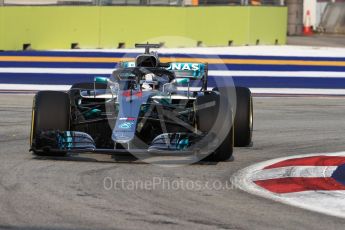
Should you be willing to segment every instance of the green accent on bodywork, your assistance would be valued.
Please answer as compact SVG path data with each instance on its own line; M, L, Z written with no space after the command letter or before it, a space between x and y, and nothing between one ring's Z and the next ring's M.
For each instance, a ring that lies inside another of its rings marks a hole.
M69 150L70 149L73 147L73 138L70 131L67 131L63 132L57 133L57 138L58 146L60 150L67 149Z
M205 64L201 63L190 63L176 62L174 62L169 64L171 65L166 69L175 72L176 77L188 77L197 79L201 79L204 75L205 68Z
M133 67L137 66L135 64L135 62L131 62L130 61L126 62L120 62L119 65L121 68L126 68Z
M188 78L178 78L177 80L176 78L176 83L179 84L186 84L190 83L190 79Z
M255 45L257 40L262 44L279 44L285 44L287 27L287 7L261 6L249 6L179 7L159 6L155 7L135 6L109 6L105 7L99 6L1 6L0 11L0 50L22 50L23 44L27 43L31 44L31 48L36 50L55 49L70 49L72 43L77 43L82 48L116 48L121 43L125 43L126 48L133 48L135 43L156 42L163 42L165 47L195 47L200 40L204 46L228 46L230 40L233 45ZM155 23L144 23L148 20Z
M170 95L169 97L163 98L162 98L158 101L163 105L171 105L172 101Z
M183 77L184 79L189 78L200 79L204 77L206 65L203 63L198 63L178 62L171 62L169 66L166 69L174 72L177 78L179 78ZM136 67L135 62L128 61L124 61L119 63L119 67L121 68ZM181 82L181 84L184 83L189 83L187 82Z
M177 147L178 150L184 150L188 148L189 146L189 139L186 138L184 139L179 140Z
M94 78L94 82L97 83L102 83L107 84L109 79L106 77L97 76Z
M91 119L99 117L101 114L101 110L97 109L93 109L89 111L84 114L84 117L87 119Z

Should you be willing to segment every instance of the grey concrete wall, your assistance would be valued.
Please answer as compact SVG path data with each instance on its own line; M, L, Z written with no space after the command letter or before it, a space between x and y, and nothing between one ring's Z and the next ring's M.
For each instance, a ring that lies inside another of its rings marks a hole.
M302 34L303 24L303 0L286 0L285 2L288 8L288 35L300 35Z
M328 4L322 17L320 25L318 29L321 32L330 33L345 34L345 2L338 2L334 3L330 3Z

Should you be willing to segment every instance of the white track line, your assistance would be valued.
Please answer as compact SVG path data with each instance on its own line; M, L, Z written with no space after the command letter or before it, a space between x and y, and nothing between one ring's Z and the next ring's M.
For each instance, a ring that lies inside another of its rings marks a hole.
M240 76L263 77L297 77L320 78L325 78L329 77L336 78L345 78L345 72L331 72L309 71L247 71L215 70L210 70L209 73L210 76ZM4 67L6 68L0 68L0 73L20 73L57 74L106 74L110 75L115 69L78 68L16 68L10 68Z
M345 89L317 89L299 88L251 88L251 92L255 94L283 94L287 95L291 94L300 95L345 95Z
M249 193L269 199L290 205L333 216L345 218L345 191L308 191L285 194L278 194L270 192L253 183L253 179L255 179L255 174L260 171L265 167L284 160L303 157L318 156L322 155L333 156L345 156L345 152L335 152L337 153L315 154L304 154L302 155L279 158L259 163L252 165L237 172L230 178L234 186ZM331 166L325 171L334 169ZM330 172L325 172L326 177ZM287 170L285 173L290 174Z
M249 55L268 56L291 57L289 56L302 57L338 57L345 58L345 48L321 47L302 46L282 45L271 46L267 45L261 45L259 46L245 46L223 47L218 47L178 48L169 48L151 49L157 51L162 54L173 54L178 53L190 55L196 54L215 55ZM92 52L115 53L142 53L143 49L82 49L80 50L69 50L68 52ZM57 51L62 51L66 52L66 50L54 50Z
M240 76L261 77L298 77L317 78L345 78L345 72L330 72L308 71L230 71L220 71L210 70L209 73L210 76Z
M9 68L5 67L7 68L0 68L0 73L32 73L43 74L41 73L48 74L98 74L109 74L109 75L116 69L104 69L84 68L22 68L18 67L14 68Z
M33 91L46 90L50 90L65 91L69 90L71 86L69 85L49 85L25 84L0 84L0 90L13 91Z
M264 94L295 95L327 95L334 96L341 95L345 95L345 89L315 89L293 88L251 88L251 92L254 94ZM66 91L70 89L71 85L53 85L31 84L0 84L0 91L32 91L47 90L51 90ZM200 88L192 87L191 86L190 90L200 90ZM187 87L178 87L182 90L187 90ZM213 90L210 87L209 90Z

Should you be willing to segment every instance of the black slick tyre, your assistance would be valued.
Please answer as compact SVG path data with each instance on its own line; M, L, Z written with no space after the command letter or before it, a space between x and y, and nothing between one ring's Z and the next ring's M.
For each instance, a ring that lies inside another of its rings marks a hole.
M216 92L211 92L211 93L197 98L195 104L196 102L196 121L197 129L208 134L212 129L216 135L216 131L222 132L223 134L221 139L223 139L220 145L203 160L210 161L225 161L232 157L233 152L234 134L234 130L232 126L232 112L231 107L227 101L225 105L220 106L226 99L222 98L220 94ZM220 107L222 107L222 110L225 109L226 111L220 111Z
M30 139L30 143L31 149L35 155L44 156L60 156L66 154L63 152L57 152L55 153L48 150L41 149L37 149L35 141L37 135L42 131L49 131L53 130L64 131L68 131L70 128L70 100L68 94L63 92L53 91L40 91L35 95L33 103L32 114L31 126Z

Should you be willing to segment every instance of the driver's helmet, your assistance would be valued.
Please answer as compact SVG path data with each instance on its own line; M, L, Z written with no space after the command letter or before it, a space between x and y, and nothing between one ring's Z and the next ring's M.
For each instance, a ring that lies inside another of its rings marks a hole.
M163 85L167 83L169 83L169 76L164 74L162 75L157 76L156 74L152 73L148 73L144 75L144 80L142 85L142 89L145 91L155 90L159 90L162 89Z
M144 81L142 85L142 90L145 91L149 91L154 90L159 88L158 83L159 85L158 79L157 81L157 77L156 75L152 73L149 73L144 75Z

